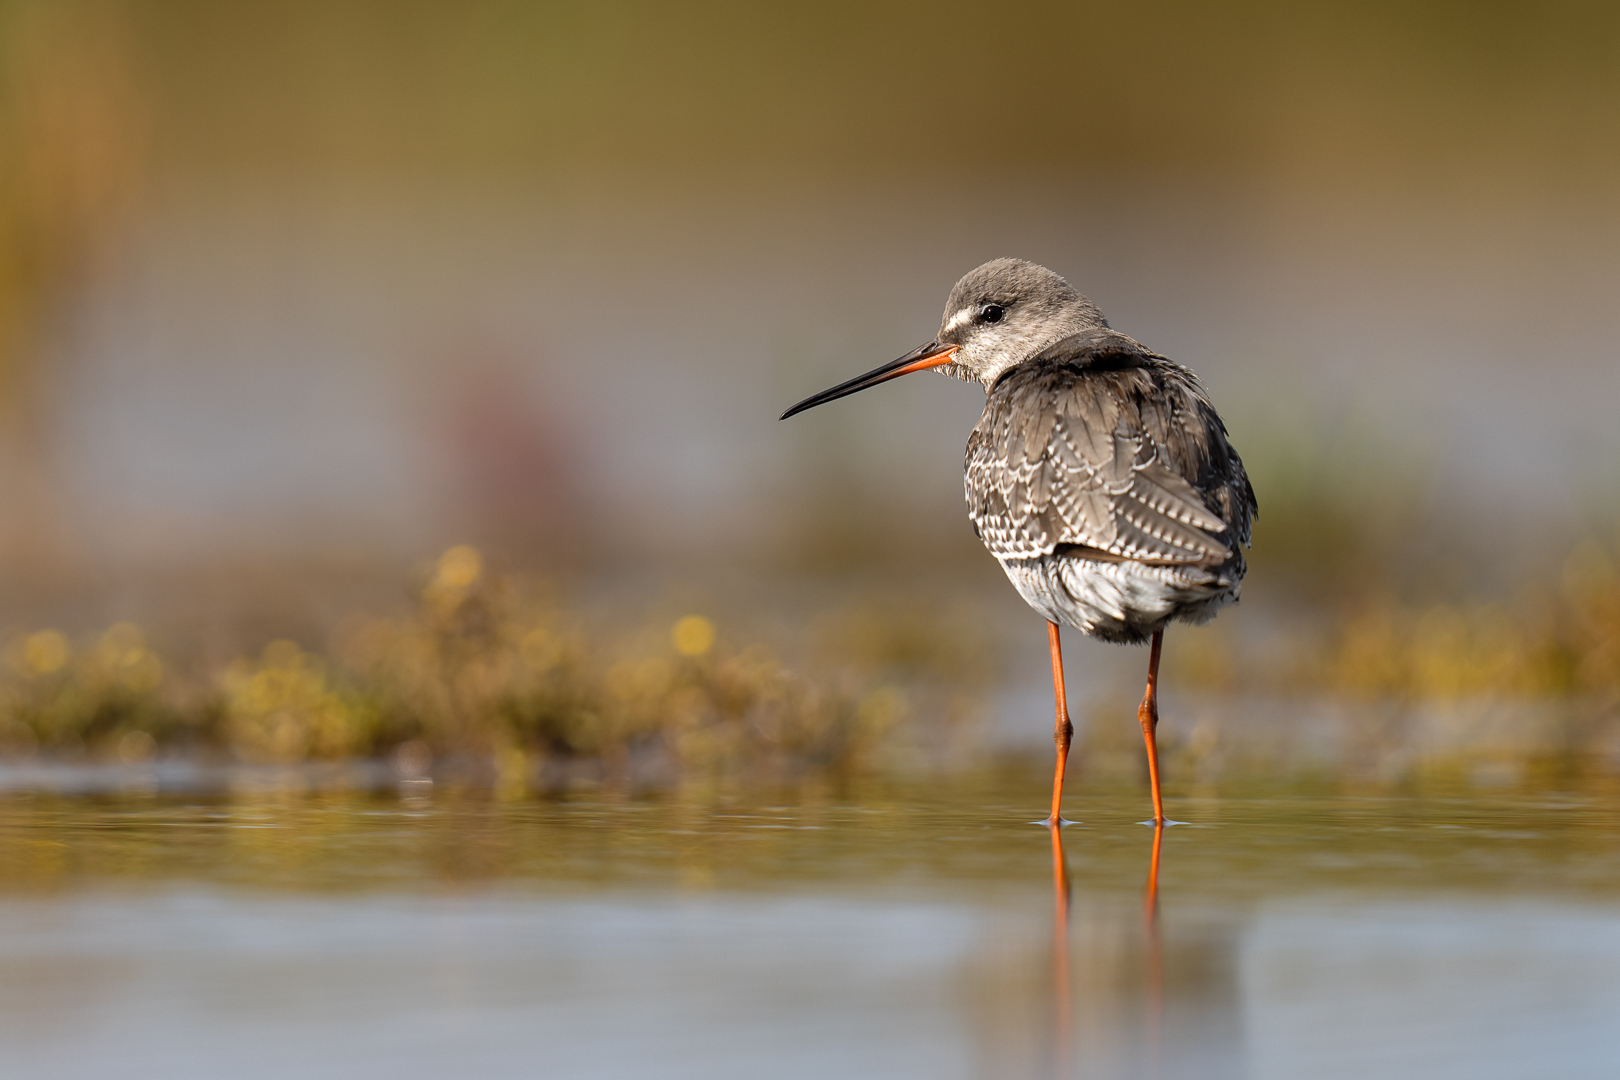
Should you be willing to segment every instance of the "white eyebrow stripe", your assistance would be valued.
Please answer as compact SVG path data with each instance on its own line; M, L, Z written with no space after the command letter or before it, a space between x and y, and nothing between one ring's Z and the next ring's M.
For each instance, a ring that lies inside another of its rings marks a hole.
M974 318L977 310L973 307L968 307L958 311L947 320L943 329L946 332L957 328L969 322Z

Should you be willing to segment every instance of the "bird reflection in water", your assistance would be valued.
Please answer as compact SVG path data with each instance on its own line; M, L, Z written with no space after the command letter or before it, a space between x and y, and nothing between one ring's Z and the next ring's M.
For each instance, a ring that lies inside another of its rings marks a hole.
M1070 950L1068 934L1070 910L1070 881L1060 825L1053 825L1049 827L1052 844L1054 899L1054 927L1052 948L1054 991L1054 1074L1060 1078L1072 1073L1072 1032L1073 1022L1072 983L1069 970Z
M1071 908L1071 882L1060 827L1050 826L1053 865L1054 919L1052 942L1052 966L1054 1021L1053 1072L1056 1077L1072 1077L1074 1064L1073 1043L1074 1010L1072 996L1069 931ZM1142 908L1146 942L1144 1055L1149 1077L1158 1075L1163 1011L1163 960L1158 901L1160 861L1165 823L1155 822Z
M1146 943L1146 1012L1145 1053L1150 1077L1157 1076L1159 1069L1159 1054L1162 1038L1163 988L1163 962L1158 903L1158 890L1160 858L1165 821L1155 820L1148 875L1144 891L1143 912Z

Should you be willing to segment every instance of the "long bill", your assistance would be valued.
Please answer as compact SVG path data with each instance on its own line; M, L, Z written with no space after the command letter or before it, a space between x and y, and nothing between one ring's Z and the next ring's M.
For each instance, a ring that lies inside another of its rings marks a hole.
M960 345L943 345L936 339L892 362L805 399L788 409L780 419L785 419L809 409L913 372L949 363Z

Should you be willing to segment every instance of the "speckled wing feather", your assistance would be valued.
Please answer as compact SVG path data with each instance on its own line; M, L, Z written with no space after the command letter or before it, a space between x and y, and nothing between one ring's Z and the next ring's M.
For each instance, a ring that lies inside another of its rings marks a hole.
M990 391L985 410L968 443L965 490L975 530L992 554L1003 559L1035 558L1067 545L1087 549L1092 557L1171 565L1218 566L1237 555L1236 544L1247 544L1256 505L1245 471L1200 383L1190 370L1150 352L1128 337L1102 328L1065 339L1009 371Z

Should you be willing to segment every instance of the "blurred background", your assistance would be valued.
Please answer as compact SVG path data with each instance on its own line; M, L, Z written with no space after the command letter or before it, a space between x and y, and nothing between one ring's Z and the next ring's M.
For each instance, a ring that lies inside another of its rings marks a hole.
M1041 629L973 538L961 504L961 450L983 400L971 386L922 376L778 424L786 405L928 340L956 277L988 258L1016 254L1063 272L1125 332L1200 371L1250 468L1262 508L1244 603L1207 629L1172 632L1165 660L1184 752L1210 760L1232 731L1269 732L1299 711L1355 707L1373 771L1404 767L1394 730L1470 740L1499 766L1574 747L1620 761L1620 422L1620 9L1601 3L874 3L774 7L735 3L2 0L0 10L0 623L6 645L2 732L12 751L150 757L170 741L282 758L474 746L512 755L591 755L683 717L797 716L818 760L850 761L851 732L958 714L1005 736L1043 740L1048 707ZM1112 716L1123 754L1144 656L1075 642L1080 712ZM437 705L405 687L456 685Z

